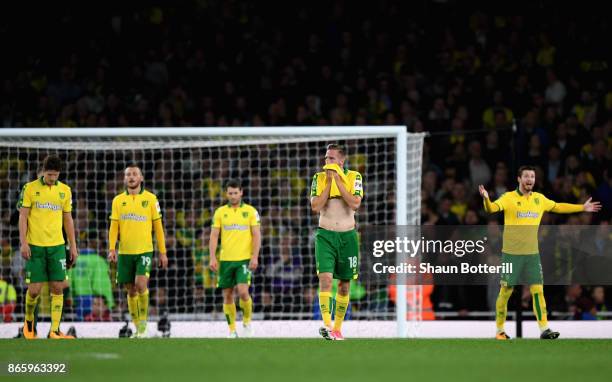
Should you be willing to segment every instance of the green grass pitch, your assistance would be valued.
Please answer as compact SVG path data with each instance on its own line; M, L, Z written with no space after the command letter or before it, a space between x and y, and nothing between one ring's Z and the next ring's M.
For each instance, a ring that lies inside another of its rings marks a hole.
M7 377L6 369L0 372L0 380L106 381L135 381L140 380L173 382L182 381L278 381L287 382L310 381L455 381L610 381L612 377L612 340L515 340L504 342L492 340L450 339L389 340L385 339L355 339L338 342L310 339L246 339L232 340L210 339L149 339L141 340L119 339L79 339L74 341L26 340L0 340L0 362L5 368L7 362L67 362L69 370L67 375Z

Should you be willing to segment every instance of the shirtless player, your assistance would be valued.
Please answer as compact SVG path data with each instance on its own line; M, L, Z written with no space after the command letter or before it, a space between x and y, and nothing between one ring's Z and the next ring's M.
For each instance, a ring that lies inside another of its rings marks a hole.
M336 144L329 144L326 151L324 171L314 174L310 191L312 212L319 213L319 225L315 235L315 252L317 272L319 280L319 303L324 324L319 331L320 335L327 340L343 340L341 328L349 303L350 281L358 279L359 255L358 239L355 227L355 211L360 207L363 196L362 176L359 172L343 169L346 158L343 148ZM335 298L335 316L333 327L331 322L332 290L332 282L334 278L339 280L337 292Z

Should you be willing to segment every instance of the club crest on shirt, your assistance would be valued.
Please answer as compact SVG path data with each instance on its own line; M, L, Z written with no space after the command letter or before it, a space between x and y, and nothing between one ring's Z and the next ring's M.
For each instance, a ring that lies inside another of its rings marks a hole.
M64 199L65 197L65 193L61 192L59 194L60 199Z
M517 206L521 206L521 202L519 202L521 201L517 202Z
M142 201L142 203L141 203L143 208L146 208L148 205L148 201Z
M125 202L126 201L122 202L122 206L126 206L128 204Z
M534 201L536 205L539 205L539 198L535 198Z
M248 212L242 212L242 214L243 218L247 218L248 216Z
M35 196L38 196L36 197L40 196L40 192L36 191Z

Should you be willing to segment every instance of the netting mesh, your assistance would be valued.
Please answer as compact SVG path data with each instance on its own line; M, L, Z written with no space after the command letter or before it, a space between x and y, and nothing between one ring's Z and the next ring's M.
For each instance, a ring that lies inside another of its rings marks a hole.
M81 259L72 271L69 292L72 303L66 306L64 320L119 320L127 310L125 294L115 283L116 270L106 264L108 219L113 197L123 190L123 170L128 163L135 162L142 166L146 188L157 195L161 205L170 263L167 270L153 269L150 281L150 313L153 318L166 310L174 319L223 320L221 293L215 287L215 275L208 270L208 238L213 210L224 203L223 184L230 179L240 179L244 188L244 200L259 210L262 224L262 249L259 268L254 274L251 289L254 302L255 319L317 319L319 315L316 297L317 287L313 235L319 217L311 213L308 194L311 178L322 167L326 144L337 141L346 147L348 156L347 167L363 173L366 196L356 216L359 225L377 225L396 224L396 137L348 136L279 136L119 138L52 138L0 137L0 169L2 256L2 276L12 281L18 291L18 316L25 288L22 277L24 262L18 252L19 244L16 204L21 186L35 178L42 159L49 154L59 155L64 166L60 179L72 188L75 224ZM389 297L389 285L364 280L352 283L350 315L351 319L394 319L395 304ZM420 184L422 136L414 135L408 139L407 206L409 223L416 224L420 218ZM80 306L84 295L93 297L92 307ZM44 317L46 313L43 305L39 312ZM89 255L93 261L80 261Z

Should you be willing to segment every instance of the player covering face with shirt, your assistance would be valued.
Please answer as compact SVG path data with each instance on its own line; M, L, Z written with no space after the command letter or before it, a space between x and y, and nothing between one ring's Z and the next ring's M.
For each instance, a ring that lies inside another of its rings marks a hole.
M349 304L349 293L351 280L357 280L359 268L359 251L358 236L355 227L355 212L359 209L364 194L362 177L360 173L345 168L346 156L343 148L339 145L331 144L326 147L324 171L315 174L312 181L310 198L312 211L319 214L319 222L315 237L315 246L316 268L319 281L319 302L323 323L319 330L319 335L328 340L344 340L341 329ZM335 311L333 325L331 316L332 306L332 288L334 279L338 280L338 287L335 296Z

